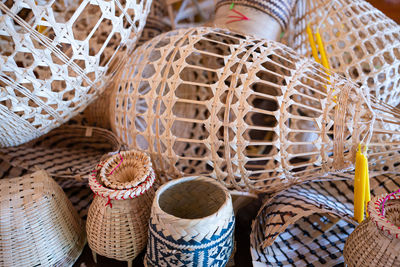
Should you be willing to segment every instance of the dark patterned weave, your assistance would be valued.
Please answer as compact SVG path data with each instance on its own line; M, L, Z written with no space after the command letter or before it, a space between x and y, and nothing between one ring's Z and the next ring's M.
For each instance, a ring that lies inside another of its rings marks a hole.
M251 244L251 250L254 266L274 265L315 266L325 265L329 266L342 265L344 261L342 255L345 242L349 234L354 230L356 223L352 220L353 212L353 180L344 180L342 181L334 181L314 182L296 186L278 194L273 199L267 199L252 225ZM370 178L372 195L395 191L400 187L400 175L381 175Z
M216 7L217 10L221 6L226 5L230 5L233 3L236 5L242 5L252 7L257 9L269 15L278 21L284 31L286 29L293 9L296 3L296 0L218 0ZM260 27L264 27L261 24Z

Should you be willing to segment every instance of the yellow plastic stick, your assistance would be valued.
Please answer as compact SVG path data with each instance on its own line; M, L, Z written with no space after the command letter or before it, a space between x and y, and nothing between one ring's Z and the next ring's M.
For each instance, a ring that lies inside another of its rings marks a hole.
M321 60L322 64L325 68L330 69L329 64L329 62L327 58L323 42L319 32L319 28L317 28L316 37L318 48L319 52L321 56Z
M308 23L306 29L311 47L312 54L314 58L317 63L321 63L319 58L318 53L314 39L313 34L311 30L310 23Z
M358 150L356 154L355 174L354 183L354 219L359 223L363 222L364 216L364 210L366 195L367 188L366 181L367 183L368 167L368 161L365 155L361 153L361 145L359 144Z

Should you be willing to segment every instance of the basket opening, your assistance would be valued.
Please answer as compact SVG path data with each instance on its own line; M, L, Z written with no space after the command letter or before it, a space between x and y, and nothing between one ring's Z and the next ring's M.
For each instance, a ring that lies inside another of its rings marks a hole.
M214 184L204 181L186 181L172 186L164 191L159 198L159 206L164 212L183 219L196 219L206 217L216 213L225 202L226 198L224 190Z
M389 221L395 225L395 226L400 227L400 199L397 199L393 200L388 200L386 204L385 205L385 216Z
M105 170L106 175L108 175L107 178L111 183L126 183L139 180L144 177L148 171L149 165L148 160L144 157L138 160L130 160L126 159L120 164L121 158L115 157L112 163L107 166ZM112 172L111 176L109 174Z

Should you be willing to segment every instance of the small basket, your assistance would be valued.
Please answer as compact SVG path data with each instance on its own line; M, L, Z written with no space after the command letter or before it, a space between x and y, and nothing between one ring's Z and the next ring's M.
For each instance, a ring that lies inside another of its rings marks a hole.
M135 187L144 182L146 178L150 176L153 171L151 161L149 156L145 153L133 150L129 151L125 151L117 154L108 159L105 163L103 167L100 172L100 180L104 186L113 189L129 189Z
M43 171L37 172L16 178L0 179L0 200L2 204L1 209L0 232L0 266L72 266L80 255L86 242L84 226L80 218L60 186Z
M153 203L149 229L149 239L145 261L145 266L175 266L180 264L184 266L225 266L230 258L233 248L233 237L235 218L233 213L231 197L226 189L218 182L206 177L187 177L171 181L159 188Z
M118 138L111 132L101 128L81 126L76 125L72 126L64 125L37 139L20 146L0 149L0 157L8 162L13 166L19 167L30 171L34 171L38 169L45 169L52 177L70 178L74 178L78 180L89 177L90 173L100 160L103 155L107 153L115 153L120 150L121 144Z
M148 220L150 216L151 204L154 197L154 190L152 186L156 178L150 164L149 168L150 173L145 180L133 187L121 190L108 188L101 184L100 177L100 173L104 171L106 165L111 165L108 161L113 161L113 157L99 164L89 179L89 186L96 195L89 209L86 227L89 245L92 250L96 262L96 253L114 259L128 262L128 266L132 266L132 261L145 247L147 242ZM123 175L125 171L130 174L136 170L136 167L130 168L124 166L131 155L138 155L130 152L125 155L124 160L120 166L121 170L115 172L114 175Z
M382 208L382 204L387 194L375 197L369 202L368 207L369 218L363 221L352 233L347 240L344 249L344 255L346 266L399 266L400 256L400 194L391 195L386 204L384 216L381 214Z

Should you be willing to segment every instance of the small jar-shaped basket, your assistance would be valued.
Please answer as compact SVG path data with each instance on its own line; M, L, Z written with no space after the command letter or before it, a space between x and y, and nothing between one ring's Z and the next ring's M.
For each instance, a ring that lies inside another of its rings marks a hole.
M81 254L86 242L84 226L76 211L61 188L45 171L41 170L21 177L1 179L0 184L1 217L0 224L0 266L72 266Z
M387 194L375 197L369 202L368 207L369 218L363 221L352 233L347 240L344 249L344 255L345 263L349 266L400 266L400 194L392 194L384 206L382 207ZM384 208L384 213L381 212Z
M211 178L201 177L187 177L168 182L160 187L153 202L149 228L149 238L146 256L144 261L146 266L225 266L230 258L234 246L233 237L235 218L233 213L231 196L221 184Z
M99 164L89 179L89 183L90 187L95 194L94 199L89 209L86 227L89 244L96 262L96 253L114 259L128 262L128 266L132 266L132 261L145 247L147 242L148 220L150 216L151 205L154 195L154 190L152 186L155 179L155 175L152 169L149 157L144 153L137 151L128 151L119 153ZM119 181L125 181L126 184L133 185L126 189L114 189L103 185L100 178L103 174L108 177L108 182L113 186L120 185ZM147 173L147 176L143 176L142 173ZM116 163L118 158L120 162ZM136 160L135 164L131 163Z

